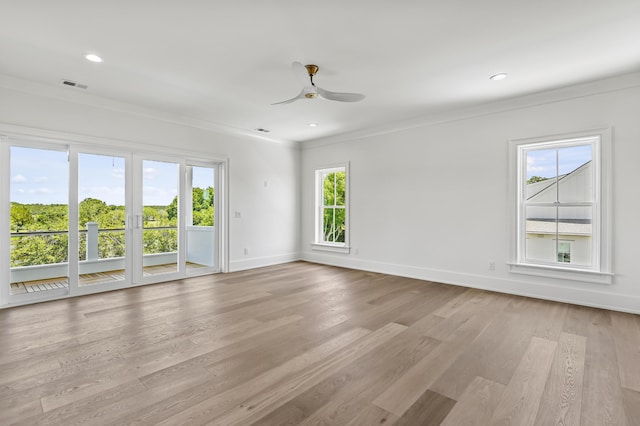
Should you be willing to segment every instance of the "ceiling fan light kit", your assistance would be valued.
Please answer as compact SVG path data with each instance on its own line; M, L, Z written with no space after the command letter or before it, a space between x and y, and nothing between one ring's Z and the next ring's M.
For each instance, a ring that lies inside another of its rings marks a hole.
M300 93L293 98L272 104L272 105L285 104L291 103L299 99L314 99L318 97L329 100L343 102L354 102L359 101L365 98L366 95L354 93L343 93L328 91L317 86L313 80L313 78L319 70L318 66L314 64L303 65L299 62L292 62L292 68L293 74L303 82L304 86Z

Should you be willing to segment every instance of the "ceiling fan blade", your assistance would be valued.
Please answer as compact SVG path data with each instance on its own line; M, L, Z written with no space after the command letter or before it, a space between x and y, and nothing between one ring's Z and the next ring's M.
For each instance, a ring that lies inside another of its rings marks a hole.
M310 86L310 80L308 72L304 65L299 62L292 62L292 72L295 77L305 86Z
M301 99L305 98L305 89L302 89L302 90L298 95L293 98L283 101L270 104L273 105L286 104L291 103L299 99Z
M366 96L362 94L352 93L342 93L329 91L321 88L317 87L317 92L319 96L325 99L336 101L345 102L355 102L363 100Z

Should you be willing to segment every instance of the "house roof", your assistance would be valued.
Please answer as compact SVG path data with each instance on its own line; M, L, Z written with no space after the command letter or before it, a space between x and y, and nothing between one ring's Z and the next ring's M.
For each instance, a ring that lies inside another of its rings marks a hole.
M533 201L537 198L539 198L548 193L555 190L557 184L563 185L563 183L569 183L569 181L579 179L579 175L581 171L585 171L591 167L591 161L588 161L566 174L560 175L556 179L552 178L547 179L532 183L526 184L526 199L529 201Z

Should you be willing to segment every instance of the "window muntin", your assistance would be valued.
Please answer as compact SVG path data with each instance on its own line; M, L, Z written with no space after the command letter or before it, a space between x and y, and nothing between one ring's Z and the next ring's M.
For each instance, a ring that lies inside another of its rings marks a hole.
M348 165L342 165L333 167L318 169L316 171L316 198L315 245L342 248L348 248L348 237L349 233L348 224Z
M518 264L525 265L549 266L571 269L599 270L598 250L600 246L599 235L598 190L596 183L600 138L595 136L565 140L540 142L520 145L518 158L519 194L518 217Z

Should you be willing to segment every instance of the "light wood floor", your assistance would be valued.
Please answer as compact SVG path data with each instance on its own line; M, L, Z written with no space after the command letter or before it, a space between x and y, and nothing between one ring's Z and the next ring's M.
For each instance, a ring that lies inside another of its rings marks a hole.
M203 277L2 310L0 314L0 424L179 425L188 424L257 425L433 425L640 425L640 318L633 315L524 298L373 273L297 262L249 271Z
M31 293L53 290L60 288L68 288L69 284L67 277L57 277L53 278L11 283L10 290L11 295ZM80 286L121 281L125 279L125 271L121 269L94 273L81 274L78 278ZM178 267L176 263L168 264L148 266L143 267L143 276L147 277L150 276L176 272ZM208 267L206 265L198 264L190 262L186 262L186 266L187 274L195 270Z

